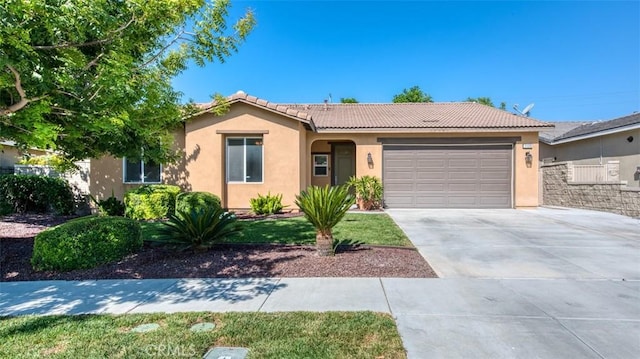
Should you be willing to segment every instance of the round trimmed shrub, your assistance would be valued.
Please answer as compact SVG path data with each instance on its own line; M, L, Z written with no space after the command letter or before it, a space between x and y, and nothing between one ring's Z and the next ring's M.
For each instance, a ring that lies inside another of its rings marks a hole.
M31 263L35 270L45 270L66 271L91 268L120 259L128 254L136 252L142 247L141 228L138 222L127 218L121 217L88 216L73 220L39 233L35 238Z
M176 213L180 212L189 213L194 210L198 211L201 210L203 211L209 208L221 208L221 201L219 197L211 193L207 192L185 192L177 195L176 200Z
M70 186L64 179L34 175L4 175L0 177L0 207L6 211L10 208L14 212L22 213L29 212L44 213L52 211L61 215L68 215L74 213L74 196Z
M140 220L141 219L147 220L167 218L174 213L175 209L176 197L180 192L180 187L172 185L144 185L127 192L124 197L125 211L125 216L131 218Z

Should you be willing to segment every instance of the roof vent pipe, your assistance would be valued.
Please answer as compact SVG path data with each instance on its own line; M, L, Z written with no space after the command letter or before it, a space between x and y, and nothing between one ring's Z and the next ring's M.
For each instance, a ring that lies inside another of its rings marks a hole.
M328 101L326 98L324 101L324 110L327 111L328 109Z

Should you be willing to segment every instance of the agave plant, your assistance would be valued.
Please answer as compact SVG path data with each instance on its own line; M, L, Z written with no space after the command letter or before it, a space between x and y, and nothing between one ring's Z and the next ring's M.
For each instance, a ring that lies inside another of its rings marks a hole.
M190 249L199 250L206 250L222 239L232 234L241 230L240 226L234 213L226 212L218 207L208 207L203 209L193 209L189 211L179 210L174 215L170 215L168 221L162 223L163 225L157 232L155 238L151 239L150 241L180 250Z
M334 254L332 228L341 221L348 210L354 203L355 199L346 186L326 187L311 186L296 196L295 204L304 212L304 217L316 228L316 248L319 255L326 256Z

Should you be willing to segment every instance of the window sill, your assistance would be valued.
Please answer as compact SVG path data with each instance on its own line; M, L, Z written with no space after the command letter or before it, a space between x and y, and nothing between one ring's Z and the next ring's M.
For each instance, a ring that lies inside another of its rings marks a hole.
M123 184L131 185L135 185L142 184L142 185L147 184L162 184L162 182L123 182Z

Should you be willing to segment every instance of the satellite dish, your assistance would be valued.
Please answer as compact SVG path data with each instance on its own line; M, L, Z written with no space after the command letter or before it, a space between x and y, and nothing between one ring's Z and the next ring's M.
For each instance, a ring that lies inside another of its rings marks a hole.
M518 109L518 104L514 104L513 109L523 116L528 117L531 110L534 106L534 103L532 103L528 105L521 111Z
M522 113L523 115L528 117L531 110L534 106L534 103L531 103L523 109Z

